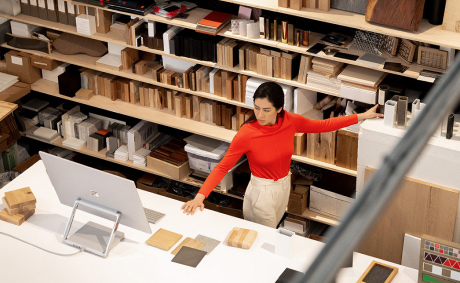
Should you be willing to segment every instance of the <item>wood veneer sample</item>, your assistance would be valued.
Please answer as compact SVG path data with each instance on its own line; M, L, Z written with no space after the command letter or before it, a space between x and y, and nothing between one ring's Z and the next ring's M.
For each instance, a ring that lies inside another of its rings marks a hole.
M337 138L336 161L336 165L342 167L353 170L357 170L357 163L358 141L358 133L345 130L339 130L337 134Z
M405 233L416 237L420 237L424 234L450 241L453 239L456 216L460 192L455 190L443 187L413 179L405 178L400 185L391 203L387 204L386 208L380 213L380 217L375 221L375 225L366 235L356 251L396 263L400 264L402 256L402 251ZM376 170L371 168L366 168L364 180L366 184Z
M408 0L404 1L396 0L368 0L365 17L366 21L395 27L413 31L417 31L422 19L425 0Z
M330 0L318 0L318 9L322 11L326 11L326 12L330 10Z
M336 131L331 132L323 133L307 133L307 157L313 159L331 164L335 164L336 142Z
M235 229L234 227L225 241L225 243L229 246L237 247L245 249L249 249L252 245L257 237L257 231L241 228L235 227Z
M147 240L146 243L150 245L167 251L173 247L182 237L182 235L172 232L161 228Z
M19 226L20 225L31 216L35 213L35 210L30 210L26 212L13 215L9 215L6 210L7 209L2 209L4 210L0 211L0 220L2 220L9 223L14 224Z
M205 245L205 243L199 240L188 237L187 236L171 253L171 254L176 255L183 246L193 248L199 250Z
M13 209L15 208L19 208L20 205L27 205L36 203L36 199L30 188L31 187L23 187L25 188L18 189L13 191L5 192L5 198L8 204L9 208Z

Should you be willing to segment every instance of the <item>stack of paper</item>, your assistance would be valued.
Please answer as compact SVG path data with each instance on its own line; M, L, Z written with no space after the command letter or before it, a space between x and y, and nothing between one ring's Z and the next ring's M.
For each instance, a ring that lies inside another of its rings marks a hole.
M40 127L34 131L33 134L40 138L49 142L49 143L53 143L59 136L58 131L43 127Z
M336 77L341 71L343 69L344 63L329 60L317 57L316 57L312 59L312 68L315 72L324 76L328 78Z
M68 147L72 148L73 149L78 150L85 146L86 142L82 140L78 139L74 137L68 137L67 139L63 141L62 145Z
M268 81L258 78L252 77L247 80L246 87L246 94L245 101L246 105L253 107L254 107L254 102L253 97L255 92L260 85ZM294 88L295 87L282 84L278 84L282 87L285 97L284 98L285 103L284 106L284 110L288 111L289 112L292 110L293 106L293 96Z
M140 148L134 153L133 158L133 164L136 165L145 167L146 165L146 161L147 155L149 155L151 151L144 148Z
M122 145L115 151L114 156L115 159L123 161L128 161L128 149L126 145Z
M13 85L17 82L19 81L17 76L9 75L11 74L1 73L0 71L0 92L4 91L5 90Z
M340 91L340 96L348 99L360 101L366 103L372 104L376 103L376 94L378 86L387 74L376 70L364 68L357 66L352 65L348 65L338 77L341 80L342 84Z
M329 91L338 93L340 92L341 82L340 80L334 77L328 78L312 70L308 71L307 81L307 85L314 87L321 88Z

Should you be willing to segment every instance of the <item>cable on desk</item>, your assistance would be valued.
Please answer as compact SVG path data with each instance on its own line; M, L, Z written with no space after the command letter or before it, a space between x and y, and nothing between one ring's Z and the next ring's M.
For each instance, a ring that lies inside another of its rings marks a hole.
M7 236L22 242L30 245L44 251L55 255L62 256L72 256L80 253L84 251L84 248L81 248L78 252L70 254L62 254L58 253L48 250L47 250L43 248L33 244L25 241L14 236L3 232L0 232L0 234Z

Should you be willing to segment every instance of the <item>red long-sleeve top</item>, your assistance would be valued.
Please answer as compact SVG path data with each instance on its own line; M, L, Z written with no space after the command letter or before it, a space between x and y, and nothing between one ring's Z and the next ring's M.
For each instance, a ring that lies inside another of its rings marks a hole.
M356 114L342 117L331 118L324 120L316 120L308 119L300 115L284 111L284 117L278 115L277 122L271 126L266 126L260 125L257 121L244 124L235 136L228 150L222 160L212 171L202 186L199 192L207 197L245 152L248 160L251 172L254 176L267 179L277 180L288 175L290 169L291 157L294 151L294 141L295 133L316 133L332 131L358 123L358 118Z

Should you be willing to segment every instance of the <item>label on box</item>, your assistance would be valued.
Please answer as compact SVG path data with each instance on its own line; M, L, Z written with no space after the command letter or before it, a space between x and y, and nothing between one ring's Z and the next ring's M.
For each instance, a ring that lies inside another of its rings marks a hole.
M35 6L37 6L37 0L30 0L30 5Z
M23 64L22 57L11 56L11 62L14 64L22 66Z
M65 4L67 3L63 0L58 0L58 8L59 12L65 13L66 11Z
M68 13L73 14L75 14L75 5L74 5L69 2L67 2Z
M48 9L52 11L56 10L55 9L55 7L54 0L48 0L47 3Z
M41 8L46 8L45 0L38 0L38 6Z

